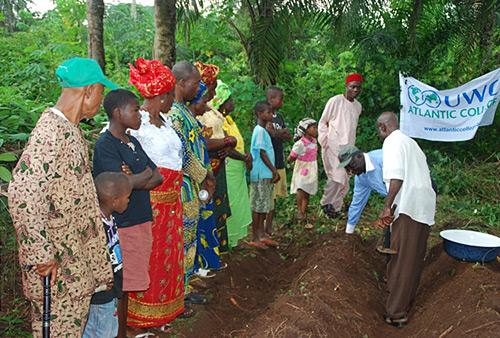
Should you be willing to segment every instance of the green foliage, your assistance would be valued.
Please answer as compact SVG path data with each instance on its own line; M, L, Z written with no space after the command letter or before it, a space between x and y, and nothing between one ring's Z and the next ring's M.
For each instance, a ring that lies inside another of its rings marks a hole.
M0 181L8 182L12 179L12 175L9 169L3 165L1 163L0 165ZM0 155L0 163L3 162L13 162L17 161L17 157L15 154L9 153L3 153L1 154ZM1 146L4 140L0 140L0 148Z
M104 33L107 69L111 70L115 73L122 73L128 76L127 72L124 70L124 66L140 57L148 59L152 59L152 47L154 43L154 21L153 12L141 6L137 6L137 19L132 18L129 4L119 4L119 5L107 7L105 12L104 29Z

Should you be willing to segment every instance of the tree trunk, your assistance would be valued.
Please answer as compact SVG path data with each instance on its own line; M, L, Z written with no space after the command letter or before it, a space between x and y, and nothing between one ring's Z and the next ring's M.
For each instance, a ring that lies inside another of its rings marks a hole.
M132 0L131 5L131 15L134 21L136 20L137 16L137 11L136 0Z
M155 36L153 57L169 67L173 66L176 60L175 38L176 20L176 0L155 0L154 4L155 18Z
M103 39L103 27L104 5L104 0L87 0L86 4L87 6L88 35L88 54L89 58L96 60L105 73L105 57Z

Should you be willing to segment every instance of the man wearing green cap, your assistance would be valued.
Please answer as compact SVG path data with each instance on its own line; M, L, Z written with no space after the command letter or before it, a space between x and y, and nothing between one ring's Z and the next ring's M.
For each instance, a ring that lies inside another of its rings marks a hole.
M91 295L98 289L106 288L106 284L112 281L113 277L100 216L99 206L90 168L87 145L78 122L85 118L92 118L98 111L103 99L102 94L105 85L113 89L118 87L107 79L95 60L76 58L62 63L55 72L62 87L62 92L55 106L45 110L32 132L25 149L13 173L13 180L9 186L9 203L12 220L18 236L20 265L23 270L23 282L25 297L31 302L33 337L42 337L42 277L50 275L51 289L51 316L50 329L53 336L81 337L89 308Z
M372 191L375 191L384 196L387 196L387 190L383 180L383 156L382 149L378 149L365 153L359 150L356 146L348 145L339 153L339 163L338 168L345 168L346 171L355 175L353 195L352 201L349 207L347 224L345 232L349 234L353 233L362 213Z

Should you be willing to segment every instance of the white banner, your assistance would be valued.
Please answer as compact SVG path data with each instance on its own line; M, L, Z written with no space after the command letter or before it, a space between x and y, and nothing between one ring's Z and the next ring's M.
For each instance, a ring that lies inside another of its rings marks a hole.
M478 127L492 124L500 95L500 68L473 80L462 86L452 89L440 91L411 77L404 77L400 72L401 101L400 128L403 133L411 137L437 141L444 141L448 142L469 140L473 138Z

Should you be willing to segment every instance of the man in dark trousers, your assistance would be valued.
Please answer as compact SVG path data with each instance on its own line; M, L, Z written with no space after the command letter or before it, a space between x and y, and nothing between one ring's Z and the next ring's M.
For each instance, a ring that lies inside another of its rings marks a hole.
M376 126L378 134L383 143L383 179L386 184L388 192L383 210L379 216L375 227L391 226L391 246L397 253L392 255L387 267L388 290L389 294L386 306L387 313L383 315L385 323L399 328L407 325L409 306L415 295L420 280L430 227L434 222L436 195L432 187L430 175L425 155L415 141L402 133L399 129L397 116L391 112L384 112L378 118ZM391 209L395 206L394 214Z

